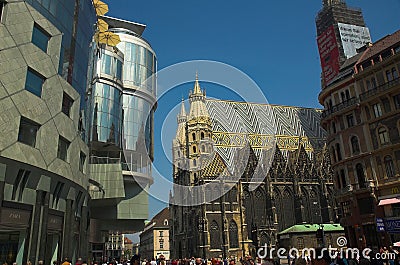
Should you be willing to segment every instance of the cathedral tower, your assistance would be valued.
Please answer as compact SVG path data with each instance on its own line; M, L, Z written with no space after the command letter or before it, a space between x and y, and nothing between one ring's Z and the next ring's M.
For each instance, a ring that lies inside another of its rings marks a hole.
M190 173L190 184L194 184L197 180L199 176L199 171L201 170L203 160L213 152L212 135L212 123L205 103L206 101L206 95L205 91L202 91L198 80L198 76L196 73L196 77L193 92L189 92L190 110L187 119L187 156L189 160L188 164Z

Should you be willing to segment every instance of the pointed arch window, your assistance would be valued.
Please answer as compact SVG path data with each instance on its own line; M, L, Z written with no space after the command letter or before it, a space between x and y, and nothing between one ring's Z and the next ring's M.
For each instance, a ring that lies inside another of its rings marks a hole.
M388 156L385 156L384 161L385 166L386 174L388 178L396 176L395 175L395 170L392 158L390 155L386 155Z
M358 154L360 152L360 148L358 138L357 136L352 136L351 138L351 142L352 150L353 154Z
M233 220L232 220L229 225L229 247L232 248L239 248L238 231L238 227L235 221Z
M260 188L256 190L255 195L254 207L255 209L255 223L258 223L256 224L261 225L266 219L266 197L264 191Z
M294 225L294 219L295 221L294 214L294 202L293 197L290 191L289 190L285 190L282 197L282 203L283 217L284 229L285 229L293 225Z
M213 249L220 249L221 247L221 242L220 231L218 223L214 220L210 223L210 248Z

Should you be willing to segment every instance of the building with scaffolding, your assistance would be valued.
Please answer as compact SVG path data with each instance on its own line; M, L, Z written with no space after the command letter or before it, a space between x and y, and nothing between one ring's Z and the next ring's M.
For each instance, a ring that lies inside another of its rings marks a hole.
M369 30L365 24L361 9L348 7L344 0L323 0L323 7L317 15L316 18L317 40L321 63L322 73L322 86L328 85L334 77L338 75L340 66L349 58L353 56L357 53L357 49L372 41L371 40Z

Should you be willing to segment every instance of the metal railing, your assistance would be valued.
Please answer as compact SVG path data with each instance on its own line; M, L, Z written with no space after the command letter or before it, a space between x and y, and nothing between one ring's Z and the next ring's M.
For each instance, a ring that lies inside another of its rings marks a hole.
M328 109L323 111L321 115L322 118L325 118L330 115L336 112L340 111L356 104L359 103L359 99L357 97L353 97L351 98L336 105L335 105Z
M399 77L395 79L387 82L381 85L371 89L361 94L360 95L360 101L364 101L369 98L377 94L385 91L400 83L400 79Z

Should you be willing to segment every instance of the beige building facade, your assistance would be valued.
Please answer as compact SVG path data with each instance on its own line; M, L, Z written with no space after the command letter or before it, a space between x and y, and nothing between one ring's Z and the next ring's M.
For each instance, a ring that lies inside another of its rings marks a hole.
M398 229L400 222L399 216L400 154L400 83L399 79L400 63L400 30L358 50L358 54L348 60L341 66L339 74L330 85L323 87L318 99L325 108L321 123L328 133L327 141L334 173L334 182L337 192L336 196L341 210L341 223L344 227L350 246L362 248L371 247L387 246L399 240Z

